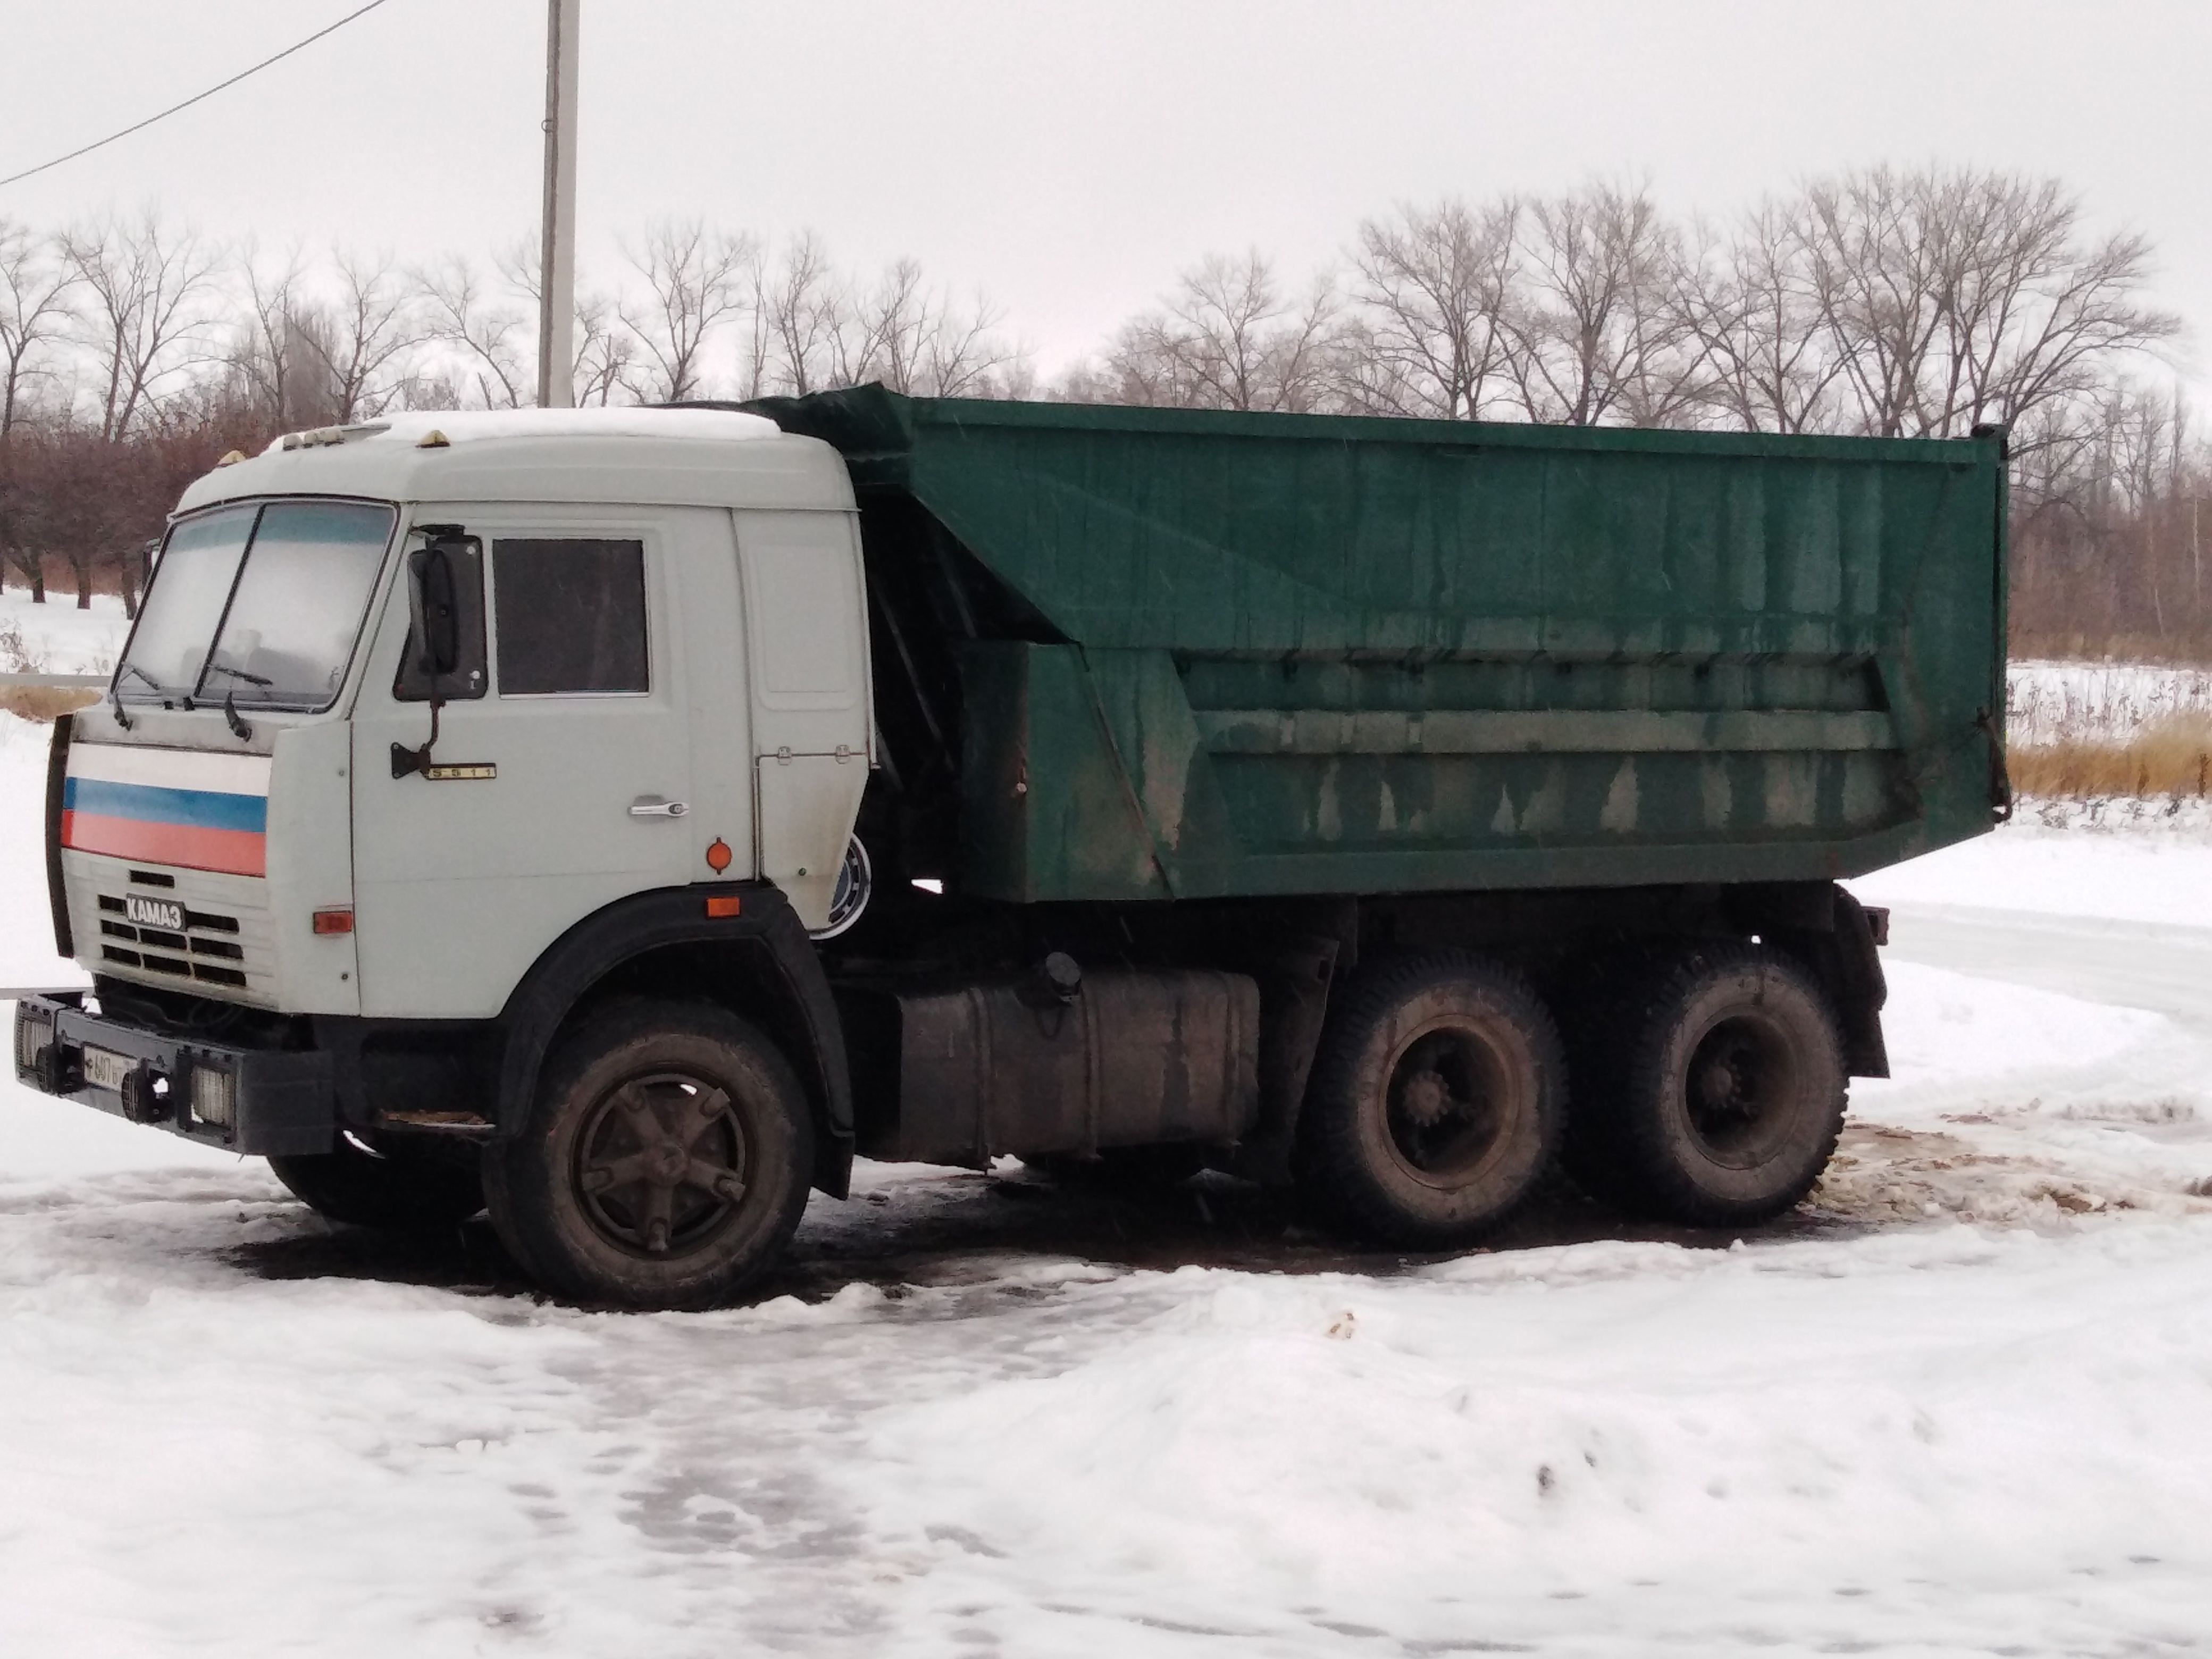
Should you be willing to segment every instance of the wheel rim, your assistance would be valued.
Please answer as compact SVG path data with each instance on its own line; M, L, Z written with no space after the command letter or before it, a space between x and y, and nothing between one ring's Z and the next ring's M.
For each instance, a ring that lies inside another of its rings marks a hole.
M1741 1012L1717 1020L1693 1048L1683 1079L1683 1101L1689 1129L1705 1152L1717 1163L1747 1168L1765 1160L1787 1135L1802 1087L1802 1070L1795 1046L1784 1027L1761 1013Z
M709 1079L683 1072L661 1071L628 1080L604 1094L587 1114L575 1143L574 1183L583 1212L594 1231L608 1242L632 1254L659 1258L684 1255L706 1245L730 1223L745 1192L747 1139L727 1090Z
M1420 1030L1401 1045L1393 1063L1385 1102L1385 1124L1393 1153L1407 1171L1426 1184L1447 1188L1462 1186L1491 1160L1505 1138L1517 1095L1515 1072L1486 1033L1467 1026L1439 1023Z

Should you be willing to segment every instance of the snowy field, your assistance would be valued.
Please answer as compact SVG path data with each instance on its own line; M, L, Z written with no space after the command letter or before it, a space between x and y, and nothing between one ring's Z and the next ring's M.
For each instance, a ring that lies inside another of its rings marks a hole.
M2212 830L2157 818L2113 829L2018 827L1854 885L1894 911L1890 1083L1858 1085L1844 1152L1804 1212L1737 1241L1632 1228L1563 1193L1539 1204L1502 1249L1446 1261L1346 1253L1231 1183L1137 1197L1057 1188L1010 1164L986 1176L865 1164L854 1202L814 1201L787 1268L760 1306L702 1316L586 1314L530 1294L480 1223L444 1238L397 1242L329 1228L246 1163L0 1085L0 1653L29 1655L832 1655L2165 1654L2212 1647ZM35 845L43 731L0 720L0 983L55 977Z
M2063 737L2085 741L2124 742L2137 728L2171 719L2212 720L2212 670L2130 663L2075 662L2027 659L2011 662L2008 670L2007 731L2014 744L2045 744Z

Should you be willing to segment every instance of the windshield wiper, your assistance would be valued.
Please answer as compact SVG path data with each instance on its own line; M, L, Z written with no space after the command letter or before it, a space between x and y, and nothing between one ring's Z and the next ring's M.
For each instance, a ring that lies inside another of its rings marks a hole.
M119 690L122 675L135 674L155 690L158 695L165 691L159 681L135 663L125 662L114 680L111 684L108 698L113 716L121 730L129 731L131 727L131 721L124 708Z
M266 688L273 685L273 680L243 670L217 662L210 661L207 665L207 672L223 674L259 687Z

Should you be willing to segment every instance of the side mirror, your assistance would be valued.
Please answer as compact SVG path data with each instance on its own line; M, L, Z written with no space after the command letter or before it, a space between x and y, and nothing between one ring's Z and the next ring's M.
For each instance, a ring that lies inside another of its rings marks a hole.
M461 653L460 623L452 544L434 541L409 557L409 591L411 642L415 648L416 671L434 681L452 678L459 667Z
M425 526L426 544L407 554L404 572L410 626L393 689L397 701L439 702L481 699L488 690L482 541L455 526Z

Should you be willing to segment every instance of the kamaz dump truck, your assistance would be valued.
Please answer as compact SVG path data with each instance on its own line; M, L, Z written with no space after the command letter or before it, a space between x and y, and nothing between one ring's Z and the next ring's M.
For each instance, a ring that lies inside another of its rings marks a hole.
M1182 1158L1296 1188L1336 1227L1401 1249L1452 1250L1493 1230L1554 1163L1610 1203L1686 1224L1743 1227L1801 1201L1836 1146L1850 1076L1883 1075L1881 922L1837 881L1985 830L2006 807L2002 739L2006 457L2002 433L1910 442L919 400L872 388L736 407L422 415L291 434L190 486L105 701L56 726L46 808L54 928L92 988L24 998L15 1025L16 1074L41 1091L270 1162L294 1193L337 1220L374 1225L450 1222L485 1206L508 1249L550 1287L599 1304L693 1306L736 1297L776 1258L813 1189L842 1197L854 1156L944 1164Z

